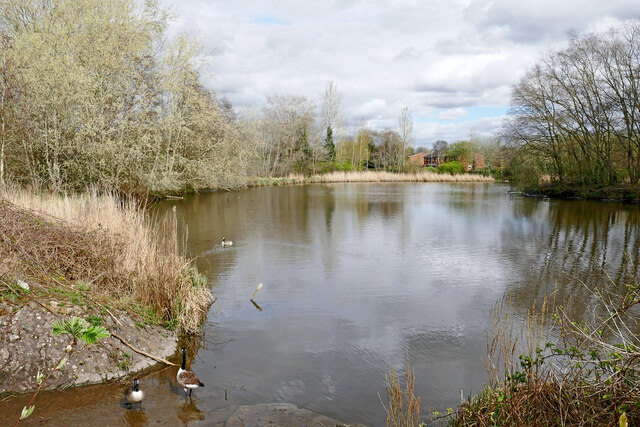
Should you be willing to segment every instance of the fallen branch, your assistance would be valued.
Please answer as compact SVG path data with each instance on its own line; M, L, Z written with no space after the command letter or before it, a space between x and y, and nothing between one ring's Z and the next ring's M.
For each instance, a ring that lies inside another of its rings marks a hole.
M179 365L174 363L158 357L152 355L136 348L130 344L123 338L116 334L117 333L110 332L111 336L115 337L132 350L142 355L150 358L167 365L174 366L181 366Z

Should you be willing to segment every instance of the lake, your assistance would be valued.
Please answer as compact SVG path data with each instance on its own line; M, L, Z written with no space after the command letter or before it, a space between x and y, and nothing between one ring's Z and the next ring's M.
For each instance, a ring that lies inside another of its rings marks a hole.
M117 406L122 386L104 385L56 393L46 393L38 398L36 411L67 421L93 419L118 425L213 423L213 411L235 405L287 402L348 422L384 427L385 378L393 367L402 375L407 358L415 371L416 393L422 400L423 412L457 407L462 389L465 398L478 392L489 379L482 360L487 354L487 334L492 328L492 308L508 293L521 317L534 301L557 288L557 298L573 297L572 312L579 318L592 302L588 288L613 281L619 283L638 278L640 208L636 205L583 201L560 201L521 197L504 184L365 183L254 188L237 192L200 194L180 200L162 202L156 209L160 214L175 206L179 223L188 227L188 252L201 272L207 275L217 301L208 312L203 338L186 342L190 349L198 349L191 367L207 386L194 392L193 402L185 403L183 392L172 387L176 368L162 368L140 378L148 394L144 413L133 413ZM65 395L84 403L66 406L60 396ZM264 285L252 304L250 298L259 282ZM235 243L230 247L221 247L222 236ZM114 396L114 404L106 404L104 396Z

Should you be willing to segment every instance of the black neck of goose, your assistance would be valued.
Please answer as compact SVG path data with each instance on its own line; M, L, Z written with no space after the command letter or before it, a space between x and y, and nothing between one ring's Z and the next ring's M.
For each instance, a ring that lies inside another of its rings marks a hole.
M186 368L186 351L182 351L182 360L181 369L185 370Z
M139 385L138 381L134 381L134 385L133 390L137 392L139 391Z

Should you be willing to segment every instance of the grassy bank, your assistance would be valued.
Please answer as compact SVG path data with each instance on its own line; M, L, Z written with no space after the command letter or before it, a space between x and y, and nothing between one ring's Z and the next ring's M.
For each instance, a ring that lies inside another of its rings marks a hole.
M105 307L115 307L136 313L149 322L160 323L184 333L197 333L208 308L213 299L204 277L191 267L189 260L178 250L175 215L165 217L156 230L150 227L144 210L134 201L123 200L113 195L87 194L63 197L50 194L41 194L15 189L1 189L0 194L0 277L4 289L15 289L19 280L29 283L33 291L53 294L71 304L82 305L94 300Z
M272 186L296 184L321 183L373 182L495 182L494 178L473 174L459 174L455 175L430 172L406 173L394 173L382 171L353 171L351 172L330 172L332 173L305 176L292 174L286 177L272 177L254 178L251 185L256 186Z

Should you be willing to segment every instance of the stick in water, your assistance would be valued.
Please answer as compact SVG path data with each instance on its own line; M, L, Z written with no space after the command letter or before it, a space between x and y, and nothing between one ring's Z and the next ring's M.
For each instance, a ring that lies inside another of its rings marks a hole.
M256 288L252 295L251 299L253 302L253 300L259 291L262 289L263 285L261 282Z

